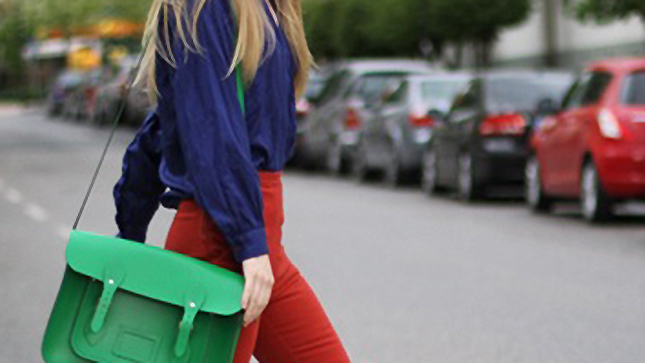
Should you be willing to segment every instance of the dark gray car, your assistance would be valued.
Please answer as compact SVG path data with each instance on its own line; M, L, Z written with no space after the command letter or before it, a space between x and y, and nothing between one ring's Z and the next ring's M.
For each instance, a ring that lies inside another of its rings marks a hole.
M390 92L386 89L383 100L371 110L367 111L360 134L360 139L353 163L353 174L362 181L370 171L384 171L384 181L391 186L397 185L404 176L418 176L421 168L423 152L432 135L434 120L448 112L454 96L466 87L472 76L466 73L438 73L431 75L414 75L405 77L394 86Z
M365 60L339 63L334 66L327 82L319 97L315 101L315 107L303 122L300 135L304 159L303 163L305 167L322 166L334 173L339 173L348 169L350 158L358 142L358 133L361 127L363 114L367 104L378 98L386 84L395 78L399 78L411 74L426 74L432 72L430 65L424 61L394 60Z
M542 101L548 99L560 102L573 80L572 74L563 72L513 71L495 72L491 71L480 74L471 81L464 91L456 97L444 122L438 123L434 129L434 134L423 157L423 186L426 191L433 192L444 187L456 189L463 200L472 200L485 197L488 187L504 184L522 184L529 147L529 136L539 118Z

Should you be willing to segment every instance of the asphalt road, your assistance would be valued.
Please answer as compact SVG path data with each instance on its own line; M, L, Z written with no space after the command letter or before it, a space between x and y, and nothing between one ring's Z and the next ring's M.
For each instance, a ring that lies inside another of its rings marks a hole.
M504 199L467 206L448 197L428 198L413 186L392 190L373 183L364 185L319 174L288 171L284 180L286 222L283 242L288 252L319 295L354 362L461 362L565 362L634 363L645 362L645 218L635 216L622 218L606 226L592 227L581 221L575 210L564 210L552 216L534 216L518 201ZM0 114L0 334L0 363L40 363L39 344L64 268L64 249L68 233L108 131L57 120L45 120L37 110L1 109ZM111 188L118 177L122 153L134 132L120 129L79 228L109 235L115 232ZM150 243L160 245L174 213L161 209L151 226Z

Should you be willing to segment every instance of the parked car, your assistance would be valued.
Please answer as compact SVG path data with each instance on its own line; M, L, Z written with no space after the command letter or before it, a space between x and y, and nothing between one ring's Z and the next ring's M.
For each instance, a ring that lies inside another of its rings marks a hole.
M63 103L63 116L69 119L79 120L86 119L92 112L92 110L95 106L97 88L109 77L109 73L106 69L101 67L88 70L81 72L81 78L79 83L72 89L68 93Z
M65 70L60 72L50 87L47 98L47 113L51 116L56 116L61 114L66 100L73 91L83 82L84 76L82 71L78 70Z
M300 136L305 160L305 167L322 166L334 173L338 173L348 169L350 156L358 142L358 134L362 121L362 114L366 106L380 95L385 85L392 79L411 74L421 74L430 73L432 69L428 63L423 61L391 60L373 60L344 62L334 65L330 76L319 96L314 102L315 107L304 121Z
M396 186L405 175L417 175L421 167L422 155L431 137L435 118L444 116L449 110L452 101L456 94L464 89L473 76L463 73L439 73L431 75L412 75L404 77L393 87L391 92L386 88L383 101L367 111L359 135L359 143L352 162L353 174L362 181L370 171L384 171L384 181L391 186Z
M526 200L534 211L548 211L555 200L562 199L579 199L583 216L590 221L601 221L612 217L612 206L619 201L645 198L645 58L602 61L592 64L571 88L561 107L550 117L546 117L532 135L530 156L526 168L527 181L526 188Z
M139 84L135 85L126 98L126 91L130 84L136 64L137 58L133 56L128 56L119 63L113 77L97 89L96 106L91 117L92 123L100 126L112 123L117 115L120 106L125 102L123 113L121 115L121 120L122 124L136 127L140 126L147 113L153 106L150 102L146 90Z
M310 76L305 93L296 103L297 123L297 135L295 143L289 162L292 165L297 165L302 161L303 149L302 141L303 125L304 121L313 109L315 100L318 98L324 86L327 79L327 75L324 72L311 70Z
M483 73L472 80L464 92L457 95L449 113L443 121L435 123L433 137L423 157L422 170L422 183L425 191L432 192L445 187L456 189L463 200L474 200L485 196L487 187L495 184L524 183L524 171L529 148L528 142L540 101L548 98L560 101L574 78L571 74L565 73L525 71Z

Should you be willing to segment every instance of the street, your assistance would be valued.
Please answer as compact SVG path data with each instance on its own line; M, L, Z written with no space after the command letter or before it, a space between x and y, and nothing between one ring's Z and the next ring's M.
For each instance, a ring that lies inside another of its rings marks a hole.
M503 199L466 205L448 196L430 198L413 185L393 190L376 183L359 184L348 178L335 178L322 174L287 170L284 180L285 206L284 247L319 296L354 362L384 363L395 362L495 363L510 362L587 362L614 363L645 362L645 217L627 216L603 226L590 226L582 220L575 209L565 209L553 215L537 216L527 211L522 201ZM109 131L57 119L45 119L40 110L2 109L0 119L0 363L42 362L38 347L62 276L66 240ZM132 130L119 129L78 229L114 235L112 188L119 175L122 153L134 134ZM154 219L149 234L149 243L161 246L174 212L161 208Z

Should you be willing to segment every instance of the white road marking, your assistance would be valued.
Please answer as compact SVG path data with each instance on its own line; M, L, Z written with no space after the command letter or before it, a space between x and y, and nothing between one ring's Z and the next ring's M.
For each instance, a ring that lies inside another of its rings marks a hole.
M32 203L28 203L25 207L24 209L24 213L35 221L42 222L46 221L48 218L46 211L43 208L36 204Z
M17 204L19 204L23 199L22 195L18 190L11 188L9 188L5 193L5 198L12 203Z

